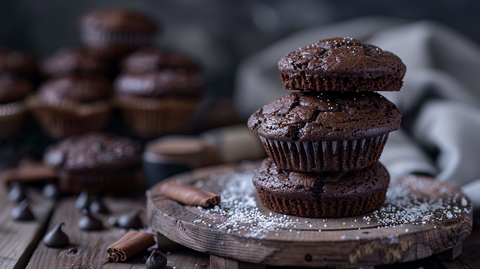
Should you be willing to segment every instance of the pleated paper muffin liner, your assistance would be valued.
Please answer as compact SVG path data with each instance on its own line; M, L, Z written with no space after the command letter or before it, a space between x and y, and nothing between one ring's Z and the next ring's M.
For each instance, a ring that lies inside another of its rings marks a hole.
M98 31L94 30L90 30L88 31L82 31L81 36L82 40L87 44L98 44L102 43L109 44L121 44L126 45L141 46L151 44L153 39L153 35L151 34L128 33L114 32Z
M322 172L347 171L360 169L368 166L379 160L380 157L388 138L388 134L384 134L379 136L371 138L366 138L355 140L303 142L288 142L272 140L259 136L268 155L280 169L289 170L303 172Z
M383 204L386 198L387 187L384 191L377 192L365 197L355 196L350 197L347 199L335 199L333 198L326 202L319 199L310 199L306 200L298 199L293 199L283 196L277 196L261 189L262 188L256 187L263 205L272 211L284 214L305 217L329 217L336 218L360 215L379 209Z
M77 194L86 189L91 194L95 194L100 195L106 193L122 193L131 190L135 184L135 178L138 171L137 167L127 167L125 168L120 168L105 170L81 171L72 171L61 169L58 170L59 182L62 190L71 193Z
M0 104L0 139L5 139L12 136L16 134L20 131L24 124L27 116L27 108L24 101L18 101L5 104Z
M114 58L122 56L140 47L152 44L153 39L154 35L150 34L127 33L113 32L95 31L89 30L91 31L83 31L81 34L81 38L84 44L98 54L103 57L110 58Z
M75 135L101 130L107 122L110 116L113 107L111 101L98 101L86 104L81 104L69 101L65 101L60 103L48 103L44 101L36 96L33 96L28 99L28 104L33 114L38 120L47 134L54 138L63 138Z
M193 118L203 102L203 97L194 98L172 97L167 97L159 99L132 97L126 98L116 98L116 104L122 111L123 117L128 127L138 136L144 138L152 138L167 134L184 133L190 125Z

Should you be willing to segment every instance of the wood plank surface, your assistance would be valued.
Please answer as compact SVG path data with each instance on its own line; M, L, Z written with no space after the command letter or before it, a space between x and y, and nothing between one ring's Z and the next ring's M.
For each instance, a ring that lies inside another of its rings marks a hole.
M146 268L141 264L135 264L144 261L147 257L139 257L140 261L135 259L122 263L105 263L106 252L106 248L121 237L125 231L121 229L109 226L107 221L110 216L106 216L102 217L105 229L101 231L84 231L79 229L77 224L79 219L83 216L75 207L75 198L72 197L61 200L50 221L48 230L50 230L58 223L62 221L66 224L61 228L68 236L70 241L70 245L64 248L48 248L40 241L28 264L27 268L67 268L74 269L103 268L108 269L113 268L117 269L130 268ZM117 199L105 199L105 203L112 212L111 216L116 217L136 209L144 209L144 202L141 200ZM69 253L69 248L77 248L77 253ZM145 223L145 214L142 214L143 220Z
M141 209L145 211L145 204L143 199L117 199L105 198L105 203L112 212L111 216L105 216L101 217L105 226L104 231L83 231L78 228L77 223L82 216L75 206L75 198L71 197L59 201L58 206L52 216L48 230L54 227L58 222L62 221L66 224L61 228L69 237L70 245L64 248L58 249L46 247L42 242L39 243L28 264L27 268L31 269L36 268L40 269L49 268L84 269L94 268L111 269L146 269L145 263L148 256L148 252L141 253L122 263L105 263L106 252L106 248L121 237L125 231L115 227L111 227L107 222L109 217L115 217L117 218L123 214L128 213L136 209ZM168 260L166 268L205 269L209 266L209 257L207 255L184 248L178 251L165 253ZM143 222L146 226L145 212L141 216ZM72 248L76 248L77 252L73 254L68 251Z
M10 213L17 204L9 200L8 195L8 191L4 185L0 183L0 268L4 269L19 268L25 268L26 265L38 241L41 237L45 228L49 216L53 208L53 201L47 199L35 192L28 189L27 195L31 201L31 209L36 219L32 221L15 221L10 218Z
M429 178L414 177L402 179L394 184L405 189L405 197L420 197L421 200L448 201L445 208L456 208L456 215L442 210L425 213L437 216L428 221L422 221L423 215L418 215L413 222L386 225L360 217L315 219L286 216L287 221L296 220L294 229L280 229L252 236L252 230L237 230L233 233L224 229L218 228L218 224L223 222L225 217L221 215L205 213L196 207L182 205L159 194L158 185L152 189L148 198L147 208L152 229L181 244L198 251L244 262L258 263L278 266L329 267L369 266L418 260L457 246L470 234L472 222L471 204L459 190ZM171 178L180 182L192 184L200 180L203 186L222 186L216 182L230 167L223 167L201 169ZM267 216L276 213L270 211L257 202L258 209ZM394 208L392 214L396 214L401 208ZM209 189L218 193L222 191ZM245 170L238 167L233 169ZM252 169L251 165L245 169Z

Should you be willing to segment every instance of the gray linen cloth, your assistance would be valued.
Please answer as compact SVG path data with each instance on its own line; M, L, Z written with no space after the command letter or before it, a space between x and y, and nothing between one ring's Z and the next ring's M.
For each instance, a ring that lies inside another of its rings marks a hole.
M349 36L359 39L364 43L374 44L399 56L407 67L404 85L400 92L380 92L399 107L404 115L402 119L402 128L398 131L391 133L387 144L380 160L394 177L415 173L429 174L439 180L461 188L471 199L475 208L480 208L480 46L454 30L432 21L408 21L384 17L364 17L339 23L307 29L282 39L243 61L237 71L234 100L237 111L245 119L258 108L287 93L282 87L277 66L278 60L286 53L324 38Z

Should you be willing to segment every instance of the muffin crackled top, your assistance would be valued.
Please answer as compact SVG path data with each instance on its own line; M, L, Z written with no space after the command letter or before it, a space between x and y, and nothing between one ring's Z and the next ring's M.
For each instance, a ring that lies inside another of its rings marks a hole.
M403 84L402 80L406 72L406 68L401 59L392 53L369 44L362 44L358 39L348 38L336 38L324 39L310 45L302 47L283 56L278 63L278 68L281 74L281 78L285 89L296 90L335 91L399 91Z
M264 106L252 114L248 121L248 127L257 134L265 138L280 141L319 141L352 140L376 137L399 129L402 114L395 105L377 93L369 92L358 93L354 92L348 93L331 93L327 95L313 93L293 93L283 96Z

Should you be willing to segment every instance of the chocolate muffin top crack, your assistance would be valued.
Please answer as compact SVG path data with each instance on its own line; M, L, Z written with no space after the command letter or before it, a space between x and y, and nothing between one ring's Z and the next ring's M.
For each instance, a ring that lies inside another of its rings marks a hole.
M389 133L399 128L402 114L395 105L377 93L369 92L354 92L304 93L294 92L279 98L261 108L252 114L248 121L248 127L255 133L265 138L280 141L323 141L354 140L364 138L370 138Z

